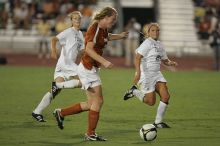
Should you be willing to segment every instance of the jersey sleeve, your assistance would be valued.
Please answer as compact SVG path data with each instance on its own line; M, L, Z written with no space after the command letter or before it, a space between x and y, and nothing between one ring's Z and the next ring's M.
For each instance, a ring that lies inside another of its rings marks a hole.
M136 53L138 53L143 56L146 56L149 51L150 47L149 49L149 42L146 40L137 48Z
M88 30L86 34L86 42L93 42L94 40L95 35L97 27L96 23L95 23L91 25Z
M79 50L81 50L85 49L85 44L83 35L81 31L80 32L80 37L82 41L82 45L80 46Z
M56 36L59 40L59 42L61 45L65 45L67 33L67 31L65 30L63 31Z
M164 60L169 58L168 57L163 45L161 44L160 46L162 50L162 58L160 59Z

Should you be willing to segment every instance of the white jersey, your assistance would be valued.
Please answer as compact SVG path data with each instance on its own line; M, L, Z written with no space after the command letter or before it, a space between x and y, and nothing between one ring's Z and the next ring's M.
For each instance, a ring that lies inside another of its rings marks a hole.
M161 61L162 60L168 59L167 55L164 49L162 43L161 45L160 41L156 41L150 38L148 38L137 48L136 53L138 53L144 57L141 60L141 70L142 72L146 72L150 71L155 72L160 71L160 67Z
M141 76L139 81L141 89L144 93L149 93L154 91L155 90L155 86L158 81L165 82L166 82L166 79L165 79L160 71L161 60L163 60L168 59L167 55L160 41L156 41L151 38L148 38L137 48L136 53L138 53L143 56L141 60L140 68L141 70Z
M55 71L72 71L77 72L77 65L75 62L77 58L78 52L83 49L84 49L84 40L82 32L77 30L72 27L69 28L60 33L56 36L59 40L59 42L62 47L61 53L57 63Z

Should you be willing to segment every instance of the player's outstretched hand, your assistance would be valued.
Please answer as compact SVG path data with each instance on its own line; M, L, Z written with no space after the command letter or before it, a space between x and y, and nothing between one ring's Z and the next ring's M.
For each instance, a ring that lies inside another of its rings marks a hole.
M126 32L121 32L120 34L122 38L127 38L129 33L128 31L124 31Z
M178 66L178 63L174 61L170 61L170 66Z
M103 64L104 67L110 69L114 66L111 62L107 61L106 60Z

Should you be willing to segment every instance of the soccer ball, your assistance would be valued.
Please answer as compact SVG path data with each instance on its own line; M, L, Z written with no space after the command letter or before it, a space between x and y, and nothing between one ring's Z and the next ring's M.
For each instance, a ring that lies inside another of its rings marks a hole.
M157 131L156 127L152 124L146 124L142 126L142 129L141 127L139 134L140 132L140 137L145 141L150 141L154 140L157 136Z

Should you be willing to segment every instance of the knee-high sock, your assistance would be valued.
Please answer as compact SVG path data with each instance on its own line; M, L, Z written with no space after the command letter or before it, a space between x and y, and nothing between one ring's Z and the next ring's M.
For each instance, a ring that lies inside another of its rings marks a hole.
M74 104L74 105L67 108L61 109L61 116L64 117L68 115L71 115L76 114L82 112L82 107L81 109L80 103L76 103L78 104Z
M137 89L134 89L133 93L142 103L143 101L143 100L145 96L145 94L141 91Z
M50 102L51 104L52 98L52 94L49 92L47 92L43 97L41 101L34 111L32 111L36 114L41 114L44 109L48 106L49 106Z
M88 120L88 126L87 133L88 135L92 135L95 134L95 130L97 126L99 118L99 112L91 110L89 111Z
M79 86L79 80L74 79L67 81L63 82L59 82L57 83L56 81L56 86L61 89L64 88L74 88L78 86Z
M159 105L157 109L157 112L155 122L157 124L162 122L164 116L167 106L167 104L161 101L160 101Z

